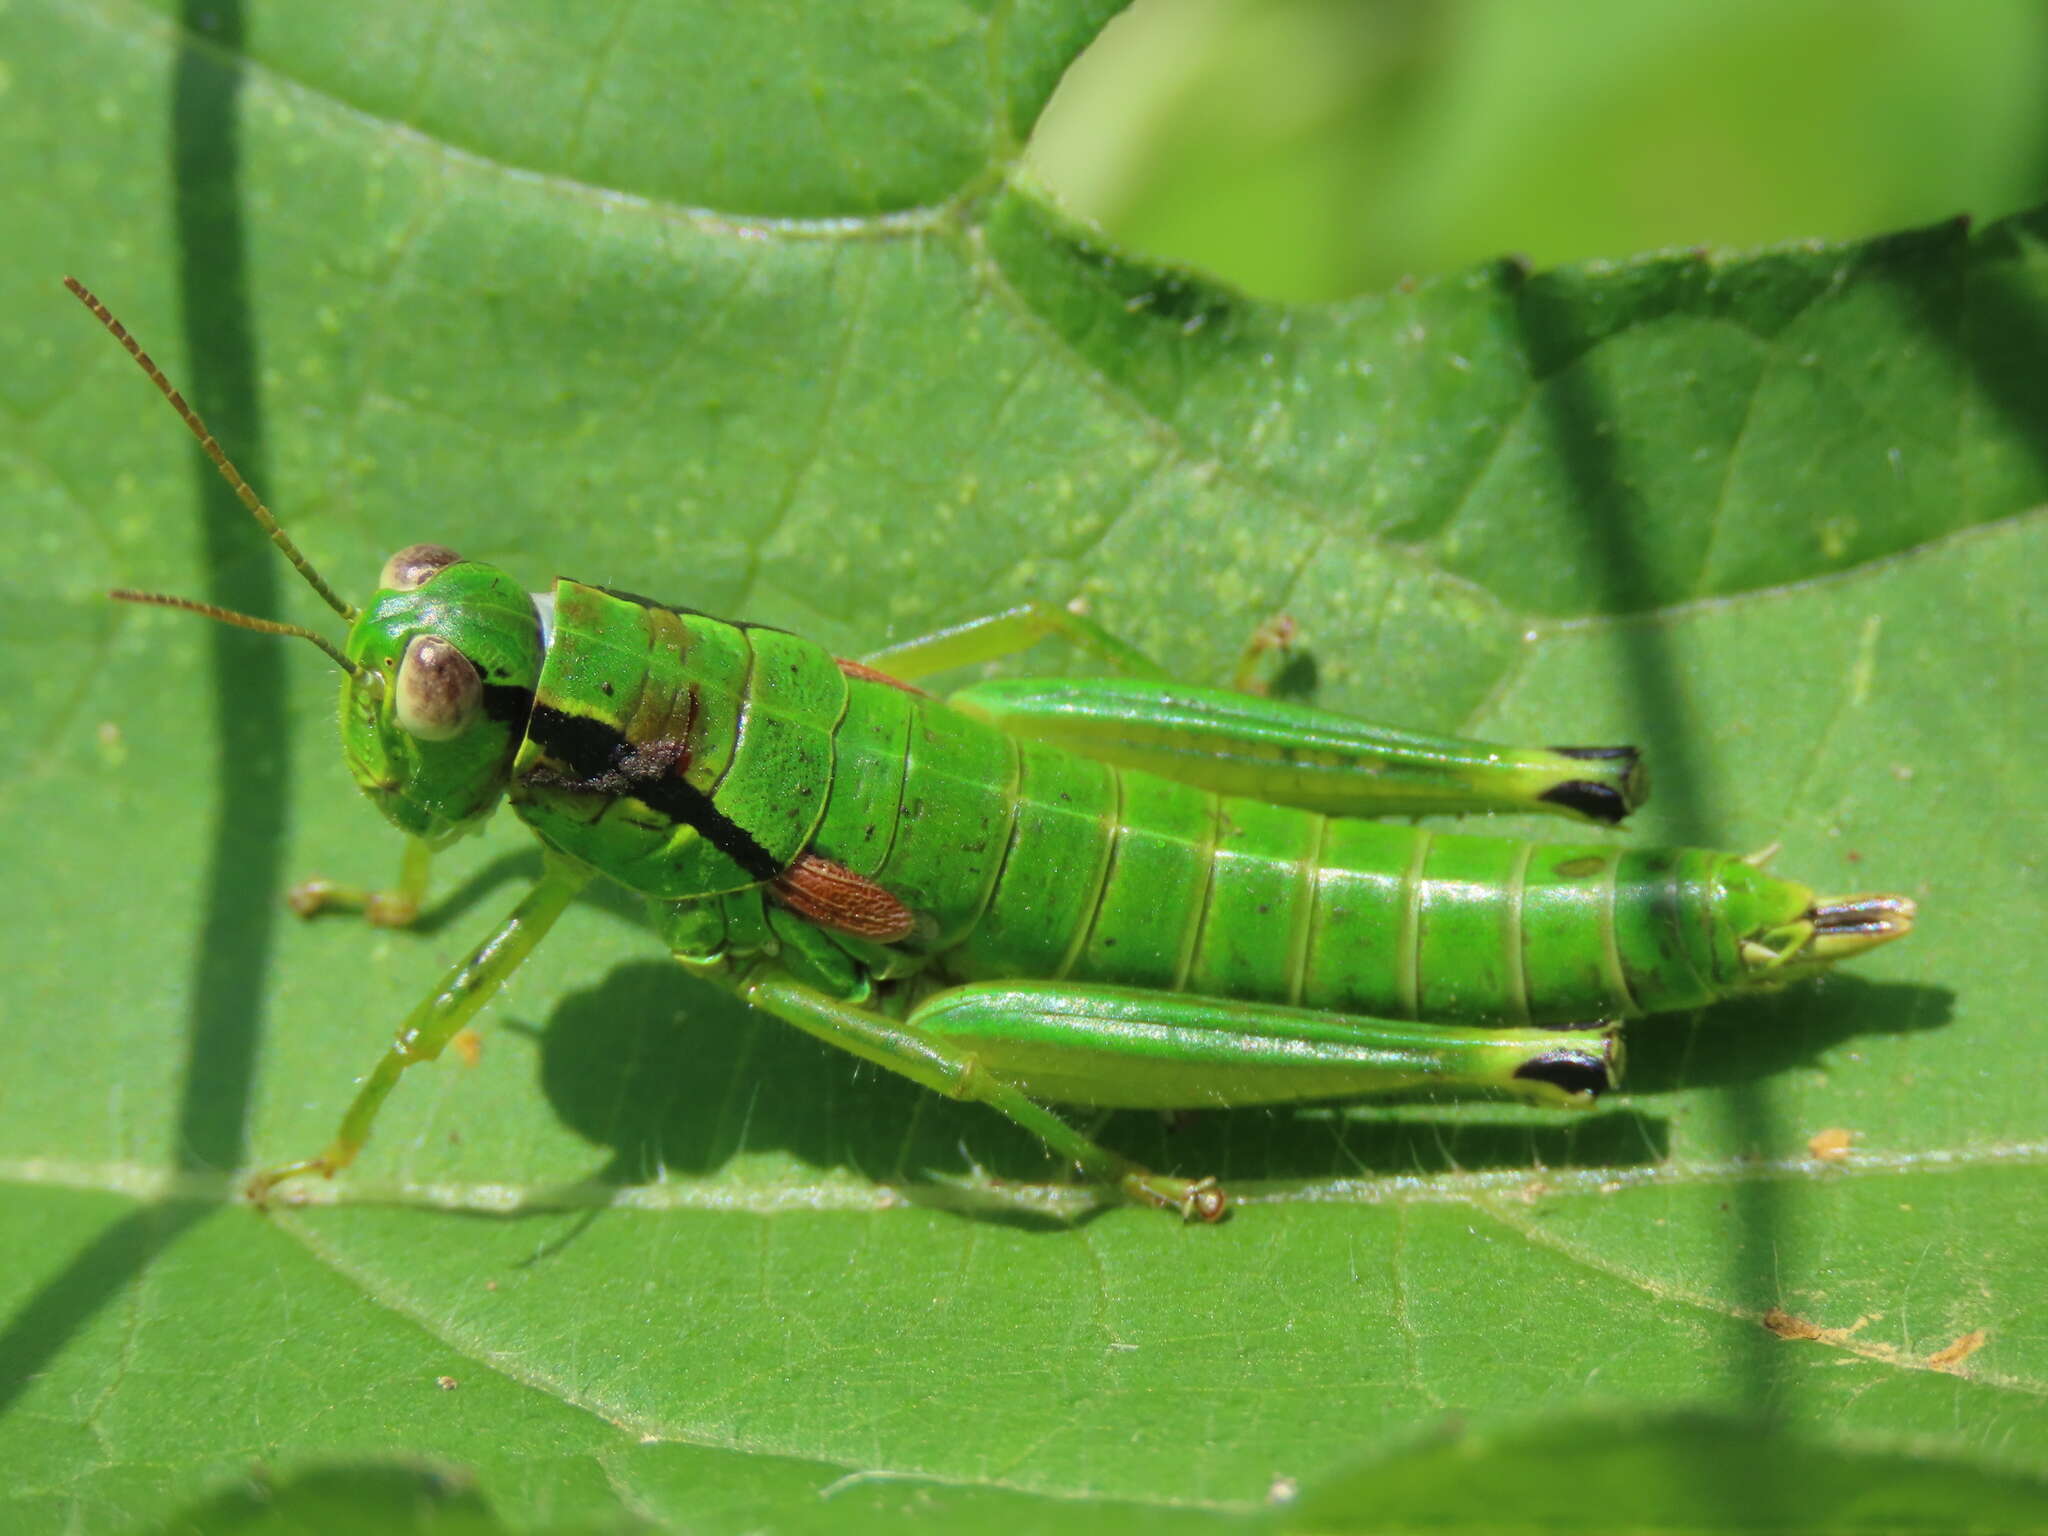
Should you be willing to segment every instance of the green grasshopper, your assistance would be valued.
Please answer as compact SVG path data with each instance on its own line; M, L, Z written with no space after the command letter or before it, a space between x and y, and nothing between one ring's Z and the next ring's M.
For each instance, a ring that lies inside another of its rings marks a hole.
M1540 844L1361 819L1511 809L1617 823L1645 792L1633 748L1514 748L1406 733L1247 693L1175 685L1139 653L1078 612L1036 603L848 661L796 636L566 579L530 595L503 572L428 543L392 555L365 609L346 604L314 570L161 372L96 297L66 283L141 365L282 555L350 629L341 647L310 630L155 593L110 594L314 643L342 668L342 747L356 782L408 839L397 887L381 892L312 881L292 894L301 913L335 908L401 926L420 910L432 856L508 803L543 844L543 874L500 926L412 1009L321 1153L257 1174L248 1191L259 1202L282 1180L349 1167L404 1069L437 1058L599 874L647 898L653 928L681 963L776 1017L936 1091L988 1104L1127 1197L1214 1221L1226 1201L1213 1179L1161 1176L1097 1144L1045 1105L1176 1108L1284 1103L1399 1091L1505 1094L1555 1108L1585 1108L1620 1079L1619 1021L1800 979L1911 931L1915 905L1900 895L1821 896L1740 856L1707 850ZM1013 652L1055 634L1131 674L1126 678L985 681L938 699L913 681Z

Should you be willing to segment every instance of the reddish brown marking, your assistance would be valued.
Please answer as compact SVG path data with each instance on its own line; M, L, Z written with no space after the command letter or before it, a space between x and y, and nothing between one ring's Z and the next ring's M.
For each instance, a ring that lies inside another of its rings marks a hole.
M929 697L923 690L855 660L844 658L834 658L835 664L846 677L887 685L918 697Z
M881 885L833 861L811 853L803 853L769 887L778 900L803 917L827 927L882 943L893 943L909 936L916 927L915 917L903 903Z

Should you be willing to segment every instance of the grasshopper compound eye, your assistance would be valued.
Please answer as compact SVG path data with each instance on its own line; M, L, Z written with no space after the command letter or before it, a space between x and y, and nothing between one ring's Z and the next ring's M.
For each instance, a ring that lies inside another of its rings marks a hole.
M421 587L442 570L459 562L461 558L457 553L442 546L429 543L417 543L398 551L385 564L379 578L379 588L398 591L413 591Z
M398 724L411 735L424 741L447 741L461 734L479 716L482 700L482 682L476 668L457 648L435 635L417 635L409 644L397 674L395 707Z

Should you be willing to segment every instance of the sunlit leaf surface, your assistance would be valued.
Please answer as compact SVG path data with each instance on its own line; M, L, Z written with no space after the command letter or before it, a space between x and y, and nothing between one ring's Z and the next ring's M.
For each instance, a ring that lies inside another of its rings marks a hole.
M1046 92L1112 7L1079 2L579 8L229 7L193 23L138 3L25 3L0 11L0 565L6 572L0 1115L0 1525L22 1530L360 1514L458 1529L853 1527L1168 1528L1361 1518L1482 1527L1506 1505L1582 1530L1616 1507L1691 1528L2040 1523L2048 1447L2041 829L2048 474L2048 218L1760 255L1691 255L1533 275L1502 266L1328 308L1278 309L1118 257L1052 212L1012 168ZM333 671L310 649L104 602L109 585L178 592L316 624L326 616L209 479L169 410L57 284L74 271L142 334L337 586L360 593L391 549L432 538L541 583L560 572L792 627L854 652L1026 597L1076 599L1189 678L1220 681L1256 623L1284 609L1307 643L1285 682L1331 707L1513 739L1641 742L1658 778L1639 836L1756 849L1823 888L1901 890L1924 903L1920 933L1824 985L1633 1029L1631 1090L1581 1122L1488 1105L1115 1118L1109 1142L1233 1187L1236 1219L1202 1230L1060 1192L1061 1171L1004 1122L857 1067L683 978L620 897L581 902L489 1016L481 1060L412 1074L359 1169L313 1204L260 1216L234 1198L236 1170L316 1150L394 1022L512 903L538 861L513 821L448 860L445 903L414 933L291 920L278 895L305 874L384 879L398 851L333 752Z

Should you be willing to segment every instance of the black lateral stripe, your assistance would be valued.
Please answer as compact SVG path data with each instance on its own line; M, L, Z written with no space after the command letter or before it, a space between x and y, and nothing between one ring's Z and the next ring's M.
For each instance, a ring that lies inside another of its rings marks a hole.
M524 728L533 712L534 702L532 691L516 685L485 682L483 686L482 708L489 719L518 728Z
M527 733L548 756L567 765L571 772L550 781L564 788L616 794L626 791L657 813L694 829L756 880L769 881L781 874L784 867L758 840L719 809L710 796L674 772L632 775L629 763L645 759L619 730L603 721L535 703L528 718ZM628 775L621 790L621 772Z
M760 881L774 880L785 868L754 836L719 810L711 797L680 776L672 774L635 789L635 795L655 811L694 828L751 876Z

